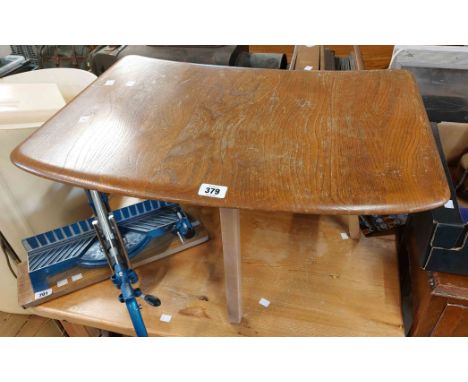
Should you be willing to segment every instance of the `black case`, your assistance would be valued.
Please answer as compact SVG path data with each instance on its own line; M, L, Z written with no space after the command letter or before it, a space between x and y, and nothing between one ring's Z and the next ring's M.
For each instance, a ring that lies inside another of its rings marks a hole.
M434 122L432 128L433 133L451 192L451 198L454 208L447 208L443 206L430 211L423 212L410 215L407 222L406 230L404 234L405 240L414 240L415 245L422 268L428 271L444 272L464 275L468 275L468 246L467 242L468 232L468 225L465 225L460 214L455 191L441 144L437 126Z

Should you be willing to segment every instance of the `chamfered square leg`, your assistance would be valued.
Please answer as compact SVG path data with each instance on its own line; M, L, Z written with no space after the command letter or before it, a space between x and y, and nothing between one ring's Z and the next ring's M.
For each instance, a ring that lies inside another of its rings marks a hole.
M355 215L350 215L348 218L348 223L349 235L352 239L357 240L359 240L361 236L360 226L359 221L359 216Z
M232 323L240 323L242 316L241 278L241 264L240 241L240 213L239 209L220 208L220 218L222 238L224 263L225 285L229 321Z

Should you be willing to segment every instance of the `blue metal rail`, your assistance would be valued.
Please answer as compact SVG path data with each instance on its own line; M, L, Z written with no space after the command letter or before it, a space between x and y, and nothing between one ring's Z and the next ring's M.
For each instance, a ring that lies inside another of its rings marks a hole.
M93 268L107 266L107 261L98 241L92 223L94 219L90 218L28 238L23 240L23 245L27 251L29 275L33 289L36 292L49 288L48 277L58 274L76 266ZM149 200L119 209L112 212L124 240L128 253L128 257L132 258L142 251L153 238L159 237L168 232L176 233L181 224L190 224L186 215L177 204L158 201Z

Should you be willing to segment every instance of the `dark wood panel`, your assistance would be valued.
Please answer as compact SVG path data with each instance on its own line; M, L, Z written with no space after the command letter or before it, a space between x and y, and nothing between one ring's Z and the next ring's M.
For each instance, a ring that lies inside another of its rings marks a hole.
M413 247L410 251L410 256L409 263L411 275L411 292L412 308L413 322L409 331L409 336L430 336L433 330L446 306L447 302L446 298L433 295L433 283L432 276L421 268L416 253Z
M461 306L456 305L452 306L458 308L459 319L456 320L456 325L454 325L454 329L452 330L451 331L451 336L462 337L468 337L468 306L465 305Z
M465 300L468 305L468 277L466 276L445 273L435 272L434 275L434 293L439 296L446 297L452 297L456 298L460 300Z
M404 256L409 256L408 265L411 284L412 313L413 319L408 333L412 336L468 336L468 303L467 299L468 289L468 277L444 273L435 273L424 271L421 267L418 256L419 252L415 240L415 235L410 233L407 240L408 254L404 251L399 251L400 265L405 262ZM400 270L400 274L406 272L405 268ZM406 285L403 283L402 290L406 289Z
M100 191L209 206L306 213L345 214L398 213L425 210L441 205L450 198L446 180L436 150L423 104L413 77L405 71L313 72L232 68L178 63L129 55L117 63L36 132L11 154L13 161L23 169L54 180ZM202 183L227 186L228 191L224 199L201 196L197 192Z
M452 336L468 336L468 308L462 305L458 305L448 304L445 308L439 320L432 333L432 336L445 336L443 337Z

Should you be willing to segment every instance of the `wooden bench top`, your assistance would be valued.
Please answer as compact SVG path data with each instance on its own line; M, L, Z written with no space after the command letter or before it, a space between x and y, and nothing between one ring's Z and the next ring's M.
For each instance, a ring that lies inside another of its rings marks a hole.
M449 192L422 101L413 77L405 71L313 72L207 66L130 56L119 61L52 118L12 153L12 161L20 167L39 176L85 188L146 198L217 207L327 214L361 214L414 212L440 206L449 199ZM199 196L201 183L228 187L224 198Z

